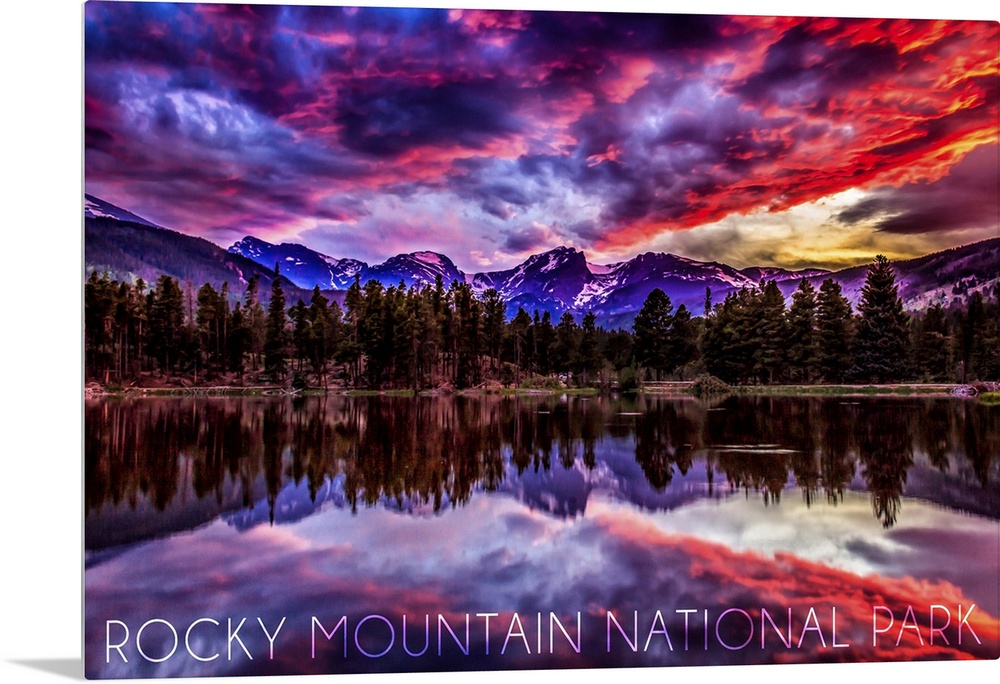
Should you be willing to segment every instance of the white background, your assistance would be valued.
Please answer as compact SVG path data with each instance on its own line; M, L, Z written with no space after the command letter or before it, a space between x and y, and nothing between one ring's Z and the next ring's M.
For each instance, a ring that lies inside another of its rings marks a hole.
M0 153L0 227L2 312L0 319L2 421L0 425L0 513L2 517L0 635L0 682L48 682L82 679L81 641L82 571L82 394L81 390L82 204L82 3L75 0L17 0L0 18L0 120L4 137ZM529 681L597 681L627 678L640 684L668 680L738 681L742 683L891 679L910 681L928 676L957 683L999 681L1000 661L965 663L919 663L816 666L812 665L504 673L336 676L337 683L414 682L500 682L515 677ZM892 0L814 0L808 3L783 0L704 0L695 3L592 0L501 0L494 2L384 2L368 4L422 6L718 13L771 15L792 14L998 20L996 3L961 0L940 3ZM266 680L300 683L317 679L283 677ZM186 681L244 681L239 679Z

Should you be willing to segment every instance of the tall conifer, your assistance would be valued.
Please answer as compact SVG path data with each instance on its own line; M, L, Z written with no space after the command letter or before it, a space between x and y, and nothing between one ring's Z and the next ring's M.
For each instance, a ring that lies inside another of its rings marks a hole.
M893 269L884 255L878 255L869 267L861 294L859 309L860 316L855 344L855 363L853 374L859 380L869 382L891 382L900 380L907 375L908 318L903 309Z
M853 364L852 350L853 346L854 326L850 304L846 298L842 296L840 284L831 279L826 279L821 285L817 300L816 322L818 339L816 369L821 379L829 383L838 383L843 381L847 372Z
M669 297L660 288L654 288L647 296L633 323L635 357L639 365L655 372L658 379L662 373L671 372L675 366L670 347L670 330L673 322L672 305Z
M794 382L809 382L815 377L819 348L819 337L816 319L817 302L815 289L809 281L803 278L800 282L798 289L792 294L792 303L788 311L788 341L787 360L790 377Z
M264 369L266 373L279 379L284 375L286 368L286 349L288 341L286 302L281 283L278 265L276 263L272 281L270 302L268 306L263 347L264 357Z

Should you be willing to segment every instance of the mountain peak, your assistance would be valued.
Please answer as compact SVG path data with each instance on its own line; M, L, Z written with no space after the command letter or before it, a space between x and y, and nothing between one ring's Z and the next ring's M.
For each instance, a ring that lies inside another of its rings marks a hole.
M431 263L450 262L449 258L442 254L431 251L417 251L419 252L414 252L409 255L423 262Z
M263 251L273 248L275 245L254 236L247 235L230 246L227 251L231 253L239 254L254 259L262 255Z
M448 256L428 250L396 255L369 269L363 277L376 279L387 285L395 285L402 282L407 286L422 284L433 284L439 275L447 287L454 281L466 281L465 274L458 269Z
M457 269L450 258L445 255L435 252L426 250L392 256L384 263L404 261L414 261L432 268Z
M297 286L306 289L311 289L317 284L323 289L343 290L350 286L356 274L363 272L366 264L352 259L336 259L315 251L298 243L282 243L277 245L256 237L248 235L227 248L229 252L246 257L268 268L273 268L275 264L279 264L282 275Z
M135 214L90 194L84 194L84 217L93 219L106 218L133 223L155 228L161 228L161 227Z
M544 252L530 256L522 265L529 268L539 266L544 273L569 264L586 267L586 260L583 252L572 247L564 246L560 246Z

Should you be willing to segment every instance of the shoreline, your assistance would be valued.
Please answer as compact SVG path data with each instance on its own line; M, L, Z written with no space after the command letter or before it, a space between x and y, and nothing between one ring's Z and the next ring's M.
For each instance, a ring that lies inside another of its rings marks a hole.
M360 397L425 397L448 396L480 397L491 396L619 396L621 392L591 387L573 388L481 387L453 390L448 388L424 390L396 389L305 388L295 389L278 385L223 385L182 387L172 386L133 387L111 388L92 382L84 386L84 397L88 399L104 397L182 396L192 397L255 396L288 397L327 396ZM692 391L693 381L679 381L666 383L649 383L640 387L634 395L693 397L711 398L730 395L743 396L830 396L853 397L894 396L939 398L943 397L977 399L989 405L1000 404L1000 388L995 387L996 383L978 383L974 385L943 383L847 384L829 385L770 385L732 386L727 391L704 395Z

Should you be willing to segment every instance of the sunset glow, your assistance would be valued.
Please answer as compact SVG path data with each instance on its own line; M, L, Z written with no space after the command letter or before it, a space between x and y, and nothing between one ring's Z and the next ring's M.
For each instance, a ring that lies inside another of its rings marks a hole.
M527 255L565 244L586 250L590 262L605 263L654 249L737 264L841 267L866 262L878 250L903 258L998 235L1000 160L998 30L997 22L393 9L90 2L85 7L85 190L161 225L227 245L249 234L271 241L297 241L330 256L380 260L397 253L428 249L449 253L460 268L511 267Z

